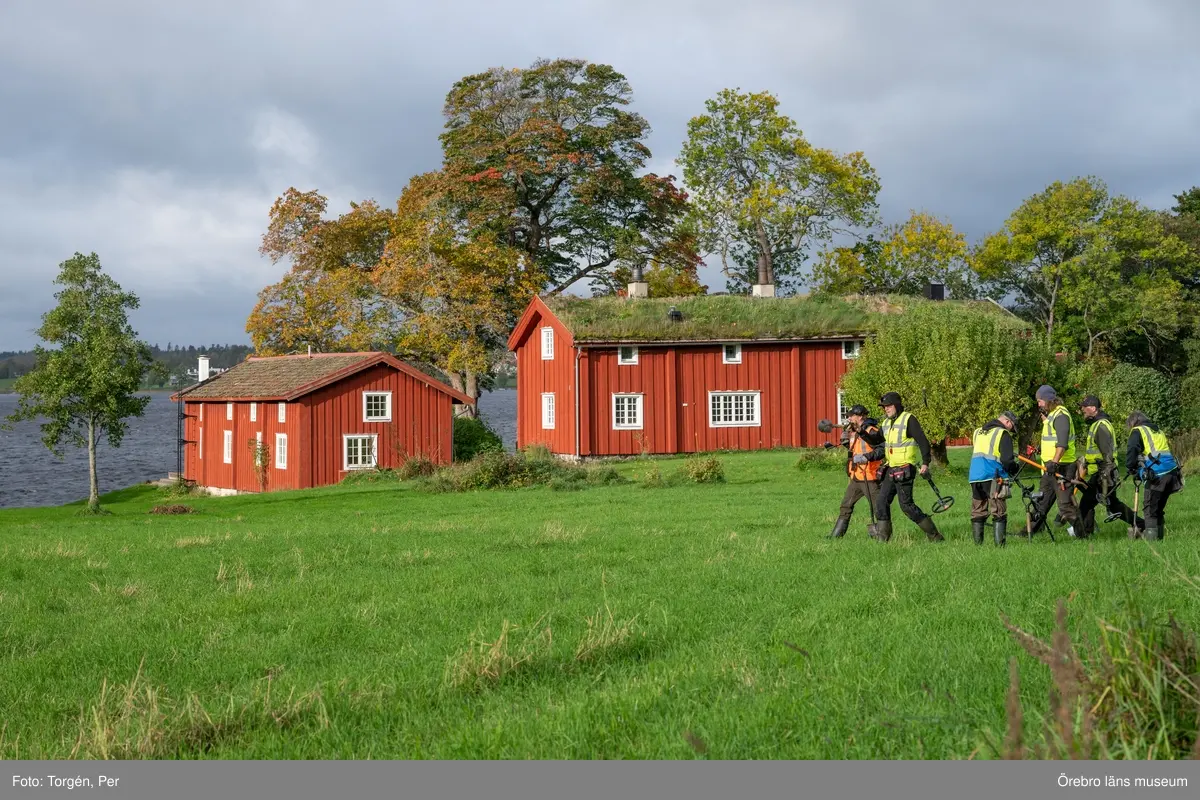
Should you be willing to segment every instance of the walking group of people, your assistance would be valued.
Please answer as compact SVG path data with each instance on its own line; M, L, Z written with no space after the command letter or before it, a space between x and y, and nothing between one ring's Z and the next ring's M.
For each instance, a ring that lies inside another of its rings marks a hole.
M1037 490L1030 492L1026 533L1031 535L1045 528L1050 510L1057 504L1058 519L1074 537L1087 538L1096 532L1095 510L1102 503L1109 514L1105 521L1124 520L1130 537L1158 540L1164 537L1165 507L1170 496L1183 488L1182 473L1161 430L1139 410L1127 417L1128 438L1124 462L1126 479L1118 478L1115 427L1096 396L1085 397L1079 406L1086 424L1083 442L1077 443L1073 418L1050 386L1040 386L1035 395L1041 419L1040 464L1021 455L1017 439L1018 415L1006 410L974 431L970 469L972 534L976 544L984 543L989 517L995 545L1004 546L1007 534L1007 502L1024 463L1042 471ZM930 444L916 417L904 409L900 394L889 392L879 399L885 417L881 422L871 417L862 404L851 407L840 445L847 448L848 485L830 538L840 538L846 534L856 503L865 497L871 507L870 537L887 543L892 535L891 504L896 497L901 511L926 534L929 542L945 541L932 518L915 503L913 489L917 476L929 476ZM1116 489L1130 477L1144 497L1144 518L1119 499Z

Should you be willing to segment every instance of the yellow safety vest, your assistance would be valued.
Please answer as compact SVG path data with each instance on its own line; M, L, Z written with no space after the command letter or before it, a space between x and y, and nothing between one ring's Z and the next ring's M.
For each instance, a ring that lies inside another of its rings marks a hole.
M1142 443L1142 459L1144 466L1157 475L1163 475L1177 469L1178 465L1170 450L1167 438L1161 431L1151 431L1148 426L1139 426L1135 429L1140 432Z
M1109 419L1099 419L1090 425L1088 432L1087 444L1085 452L1086 472L1086 477L1089 478L1097 473L1102 459L1102 455L1096 443L1096 432L1102 426L1107 430L1115 448L1116 439L1114 428Z
M1000 460L1000 437L1008 431L1002 427L998 427L986 432L980 427L975 430L973 438L973 454Z
M886 420L881 424L885 438L887 462L890 467L897 468L917 464L920 458L920 452L913 438L907 438L907 430L908 422L912 415L908 412L902 412L893 420Z
M1054 431L1054 422L1060 416L1065 415L1070 423L1070 414L1062 406L1058 406L1049 413L1043 424L1041 442L1041 459L1043 463L1053 461L1058 444L1058 439ZM1076 455L1075 440L1073 426L1071 426L1067 446L1063 455L1060 460L1063 463L1069 463L1075 460Z

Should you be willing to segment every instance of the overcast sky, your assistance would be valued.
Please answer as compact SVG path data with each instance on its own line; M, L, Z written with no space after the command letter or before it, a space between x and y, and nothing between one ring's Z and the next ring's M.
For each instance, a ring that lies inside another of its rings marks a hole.
M438 167L442 101L455 79L495 66L525 67L537 58L573 57L611 64L630 79L637 109L651 122L652 171L680 175L675 162L689 120L719 89L770 90L812 143L840 151L862 150L881 176L884 222L900 221L914 208L947 217L973 241L998 227L1017 204L1055 180L1091 174L1152 207L1168 208L1174 194L1200 182L1199 3L1194 0L1012 0L988 4L955 0L721 0L606 0L602 2L463 0L428 3L288 0L221 2L0 0L0 350L30 348L41 313L52 307L56 266L77 251L98 253L108 273L143 300L132 321L143 338L159 345L249 342L243 326L259 290L284 272L256 252L272 200L289 186L322 191L339 213L355 198L392 204L411 175ZM702 272L713 291L725 288L715 269Z

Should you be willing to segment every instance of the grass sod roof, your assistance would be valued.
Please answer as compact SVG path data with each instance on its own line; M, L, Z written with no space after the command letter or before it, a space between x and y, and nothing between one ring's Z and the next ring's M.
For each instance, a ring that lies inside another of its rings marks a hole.
M355 353L351 354L322 354L315 357L301 356L289 356L266 358L250 358L196 386L182 390L182 394L189 399L222 398L286 397L305 386L370 358L370 354Z
M877 330L881 315L903 312L905 308L933 302L924 298L905 296L854 296L850 297L810 296L763 298L740 295L703 295L689 297L632 299L620 297L583 298L570 296L558 296L544 299L547 305L581 343L598 342L707 341L829 339L862 337ZM977 309L981 313L1009 315L989 302L948 300L946 305ZM667 315L672 305L684 316L681 322L672 322Z

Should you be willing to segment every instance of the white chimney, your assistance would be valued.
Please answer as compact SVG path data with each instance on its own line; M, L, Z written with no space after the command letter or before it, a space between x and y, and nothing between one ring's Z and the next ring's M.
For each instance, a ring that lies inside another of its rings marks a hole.
M631 281L627 286L627 296L630 298L647 298L649 295L649 285L644 279L641 265L634 267Z
M197 375L199 383L209 379L209 358L206 356L200 356L198 359L198 371Z
M757 297L775 297L775 284L754 284L752 287L752 296Z

